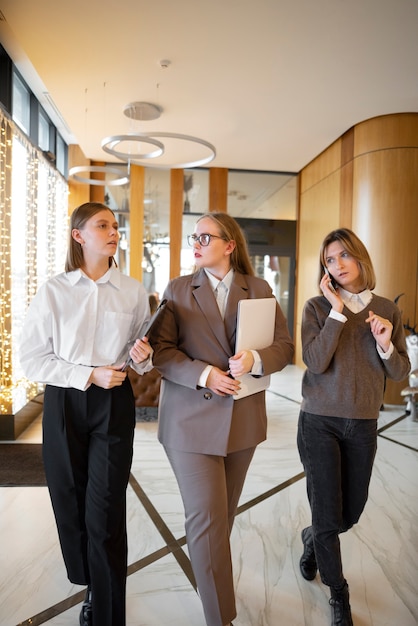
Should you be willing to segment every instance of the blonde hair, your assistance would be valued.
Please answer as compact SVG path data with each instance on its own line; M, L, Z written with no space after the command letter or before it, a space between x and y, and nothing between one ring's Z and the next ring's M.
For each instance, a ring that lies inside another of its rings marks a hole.
M72 233L73 229L82 230L88 220L97 213L104 210L110 211L114 215L113 211L110 208L103 204L98 202L87 202L76 208L71 215L69 229L69 240L65 266L65 271L68 272L76 270L83 266L84 260L83 250L81 244L72 237ZM109 268L114 264L118 266L113 256L109 256Z
M210 219L216 226L221 237L228 241L235 241L236 245L230 256L231 268L240 273L254 276L255 274L251 261L245 236L241 228L234 218L227 214L222 212L208 212L199 217L198 222L202 219Z
M368 252L364 244L354 232L346 228L341 228L332 231L326 236L321 245L320 250L320 263L318 285L324 274L324 266L326 266L326 260L325 256L328 246L335 241L339 241L347 252L357 261L359 268L362 285L362 289L374 289L376 284L376 278L372 262Z

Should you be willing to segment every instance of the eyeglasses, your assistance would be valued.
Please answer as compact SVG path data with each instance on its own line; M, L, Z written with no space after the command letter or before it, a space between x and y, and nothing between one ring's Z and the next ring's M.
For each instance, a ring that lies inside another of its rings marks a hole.
M224 239L226 238L222 237L216 235L204 233L205 234L198 235L192 234L187 237L188 245L192 247L197 241L201 246L205 247L208 246L212 238Z

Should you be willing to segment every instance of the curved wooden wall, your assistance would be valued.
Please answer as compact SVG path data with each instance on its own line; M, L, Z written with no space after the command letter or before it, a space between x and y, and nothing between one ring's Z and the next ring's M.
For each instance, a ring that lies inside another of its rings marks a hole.
M352 128L301 171L298 225L298 254L296 322L297 364L302 366L300 339L300 327L303 304L308 298L317 293L316 280L318 250L323 237L331 230L340 226L352 228L364 242L370 253L377 275L376 293L394 300L399 294L404 293L399 303L405 323L408 319L412 326L417 322L418 302L418 112L382 116L365 121ZM405 383L395 384L388 380L385 402L397 404L401 403L400 392Z

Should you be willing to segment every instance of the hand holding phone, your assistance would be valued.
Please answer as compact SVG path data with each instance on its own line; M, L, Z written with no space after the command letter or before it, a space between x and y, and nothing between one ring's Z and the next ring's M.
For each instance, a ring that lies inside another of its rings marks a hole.
M328 287L329 285L330 290L336 293L337 285L336 283L330 274L330 273L327 267L325 265L323 268L325 273L329 278Z

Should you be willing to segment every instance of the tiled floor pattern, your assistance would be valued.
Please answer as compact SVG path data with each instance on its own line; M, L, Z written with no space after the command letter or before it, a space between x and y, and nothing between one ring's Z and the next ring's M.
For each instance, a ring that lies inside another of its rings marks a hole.
M274 375L267 396L269 423L268 439L257 450L245 484L232 536L232 544L238 611L234 626L323 626L330 623L328 592L317 577L311 584L301 577L298 565L301 552L300 531L310 521L305 482L296 447L296 434L302 369L290 365L284 372ZM367 507L358 525L341 538L345 571L350 587L354 626L416 626L418 622L418 424L412 421L401 405L385 407L380 416L378 449ZM199 598L195 591L184 537L183 510L177 486L164 452L156 437L156 423L137 423L131 482L128 489L129 574L127 584L127 626L205 626ZM60 552L47 487L0 488L0 626L32 625L76 626L84 591L68 582ZM41 426L39 419L19 439L23 442L39 442Z

